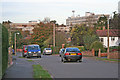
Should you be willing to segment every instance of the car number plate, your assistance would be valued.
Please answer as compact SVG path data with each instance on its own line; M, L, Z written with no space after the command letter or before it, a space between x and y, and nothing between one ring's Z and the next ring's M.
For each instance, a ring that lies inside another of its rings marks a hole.
M33 54L33 56L37 56L37 54Z
M76 55L76 53L71 53L71 55Z

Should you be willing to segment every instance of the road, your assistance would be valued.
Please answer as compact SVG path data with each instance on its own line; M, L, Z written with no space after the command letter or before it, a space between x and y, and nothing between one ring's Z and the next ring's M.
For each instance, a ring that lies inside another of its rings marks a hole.
M16 62L20 64L15 68L14 68L14 64L12 68L13 68L12 70L14 70L13 74L12 79L15 75L14 74L18 75L20 75L18 76L22 78L22 77L31 78L33 74L32 69L32 65L35 64L39 64L51 74L53 78L118 78L118 65L119 64L110 62L96 61L96 60L84 57L83 58L83 62L69 62L63 63L60 61L60 57L57 55L42 55L42 58L17 58ZM25 62L28 60L32 60L35 62ZM5 77L10 78L9 75L10 72L8 70L8 76ZM22 69L25 68L24 70L21 70L23 72L20 72L20 68L21 69ZM24 73L26 74L26 76L22 76L24 75L20 73ZM15 73L15 70L17 70L19 71ZM20 52L18 55L19 56L21 56ZM29 70L29 71L26 70L30 69ZM21 63L21 67L20 65ZM27 67L28 65L28 69ZM21 68L22 66L23 68Z
M116 63L111 63L100 61L98 61L91 59L83 57L83 62L80 63L76 62L71 62L63 63L60 61L60 57L58 56L45 56L47 55L43 56L42 57L39 61L39 64L45 68L54 78L118 78L118 64Z

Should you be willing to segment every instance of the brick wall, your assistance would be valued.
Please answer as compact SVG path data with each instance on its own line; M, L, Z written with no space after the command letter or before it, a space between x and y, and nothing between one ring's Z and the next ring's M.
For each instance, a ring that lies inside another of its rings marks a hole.
M112 59L118 59L119 58L120 60L120 53L117 51L109 53L109 58Z
M93 56L92 51L85 51L81 53L83 54L81 55Z

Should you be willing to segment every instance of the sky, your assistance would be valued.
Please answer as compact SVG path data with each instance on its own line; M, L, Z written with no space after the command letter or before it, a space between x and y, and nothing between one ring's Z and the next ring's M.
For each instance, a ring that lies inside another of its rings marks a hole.
M75 16L79 15L81 16L85 16L85 12L91 12L97 14L112 14L112 12L117 11L118 11L118 3L120 0L0 0L0 22L9 20L13 22L14 23L26 23L31 20L40 20L42 21L45 17L49 17L51 21L52 20L56 20L58 24L66 24L66 20L67 18L72 16L73 15L72 10L75 10Z

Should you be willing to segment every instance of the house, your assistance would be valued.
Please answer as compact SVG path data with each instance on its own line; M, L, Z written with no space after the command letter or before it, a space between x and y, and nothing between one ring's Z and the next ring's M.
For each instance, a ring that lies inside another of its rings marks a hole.
M109 32L109 47L115 46L119 46L120 44L120 35L119 34L120 30L116 29L110 29ZM104 47L106 47L107 49L108 45L108 40L107 36L108 32L107 34L107 29L103 30L96 30L97 35L98 34L100 41L101 42L103 43Z

